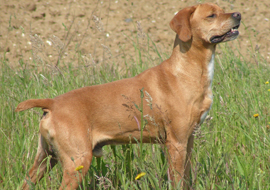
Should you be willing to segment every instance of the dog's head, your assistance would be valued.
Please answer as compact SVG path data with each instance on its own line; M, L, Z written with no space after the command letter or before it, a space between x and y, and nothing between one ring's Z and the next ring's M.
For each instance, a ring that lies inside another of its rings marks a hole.
M202 4L186 8L178 12L174 17L170 23L170 27L177 33L180 40L186 42L194 38L194 40L201 40L207 43L214 44L228 41L236 39L239 34L238 29L240 25L241 18L241 14L237 12L231 13L226 13L218 6L214 4L210 3L205 3L207 4Z

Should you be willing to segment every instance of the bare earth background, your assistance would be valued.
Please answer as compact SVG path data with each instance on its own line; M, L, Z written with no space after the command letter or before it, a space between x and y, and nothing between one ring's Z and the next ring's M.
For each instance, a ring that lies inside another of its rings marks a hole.
M102 1L92 0L26 0L22 1L14 0L1 0L0 7L0 58L8 60L9 64L16 67L23 62L34 66L33 58L38 63L47 63L43 64L49 67L56 64L60 52L63 52L61 63L69 63L78 64L82 62L87 65L98 64L110 59L117 64L123 64L125 60L133 61L135 54L134 48L136 44L146 48L148 43L147 38L147 34L156 43L157 49L164 53L170 55L172 48L175 35L168 25L176 12L185 7L197 4L203 2L192 0L162 0L158 1L150 0L146 1L138 0L107 0ZM255 63L260 62L257 56L261 55L270 64L270 0L251 1L241 0L236 1L232 0L210 0L209 2L216 3L228 12L233 12L237 11L242 13L242 24L240 28L240 34L238 41L230 42L229 45L236 50L236 55L242 54L249 61ZM151 55L153 60L158 59L155 55ZM217 53L222 54L222 50L220 48Z

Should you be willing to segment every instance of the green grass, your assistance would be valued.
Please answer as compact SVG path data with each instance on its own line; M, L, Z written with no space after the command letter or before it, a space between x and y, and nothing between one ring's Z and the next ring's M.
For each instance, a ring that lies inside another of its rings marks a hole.
M194 189L270 189L270 118L269 111L270 84L264 84L270 80L269 75L270 70L269 66L263 66L266 62L260 60L258 65L251 64L237 57L226 45L222 45L223 57L216 56L215 73L213 86L214 102L209 115L211 116L196 133L195 143L192 162L192 179L190 183ZM158 64L168 56L157 51L155 44L149 38L143 51L134 39L134 49L136 56L132 61L126 60L125 66L119 67L117 63L86 67L82 64L75 67L69 63L63 63L60 68L62 75L57 71L40 67L34 63L25 63L21 60L21 68L11 68L8 62L1 60L0 65L0 144L0 189L18 189L32 164L36 153L38 134L38 123L43 111L39 109L34 109L20 113L15 113L14 110L18 103L24 100L32 98L51 98L77 88L90 85L100 84L136 75L146 69ZM169 185L167 174L168 165L162 149L159 145L143 145L141 151L139 141L137 145L108 146L104 148L105 155L101 158L94 158L90 169L83 182L82 189L166 189ZM36 189L57 189L60 185L62 173L61 167L58 165L36 185ZM146 172L146 175L139 180L133 179L141 172ZM153 60L149 53L151 51L157 53L157 59ZM252 115L259 113L257 119Z

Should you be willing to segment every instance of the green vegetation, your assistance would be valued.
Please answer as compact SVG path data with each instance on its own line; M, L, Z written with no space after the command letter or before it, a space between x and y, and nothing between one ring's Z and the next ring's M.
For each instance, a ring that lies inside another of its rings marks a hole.
M270 69L263 60L257 60L258 64L252 64L237 56L223 43L220 48L224 55L216 56L215 73L213 86L214 102L208 118L202 126L195 133L195 143L192 161L192 177L191 186L195 189L270 189L270 98L270 84L266 83L270 80L269 75ZM29 64L20 59L21 68L12 68L3 58L0 63L0 144L0 189L19 189L33 162L36 152L39 126L39 120L42 114L41 109L33 109L20 113L15 113L14 110L18 103L24 100L32 98L51 98L77 88L85 86L99 84L134 76L147 68L157 65L168 56L161 54L157 49L154 43L148 37L147 46L142 49L137 45L139 41L134 40L134 49L136 56L133 61L126 60L125 66L118 66L116 62L85 67L83 61L76 67L70 63L61 63L58 70L38 65L34 62ZM138 144L132 145L108 146L104 148L105 155L101 158L94 158L90 169L83 182L81 189L166 189L170 185L168 181L167 172L168 165L161 146L145 144L141 147L139 138ZM58 165L36 185L36 189L57 189L60 185L62 173L61 167ZM146 175L135 181L135 176L144 171ZM158 57L157 61L152 59L149 52L155 52Z

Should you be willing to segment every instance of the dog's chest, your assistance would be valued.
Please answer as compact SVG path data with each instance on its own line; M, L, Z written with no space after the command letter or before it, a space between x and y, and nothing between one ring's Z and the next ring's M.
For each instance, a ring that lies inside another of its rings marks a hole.
M201 115L200 120L200 124L202 124L211 108L213 99L212 91L211 89L214 73L214 54L213 54L207 68L208 70L208 78L210 82L209 88L207 94L203 103L203 110L204 110L202 114Z

